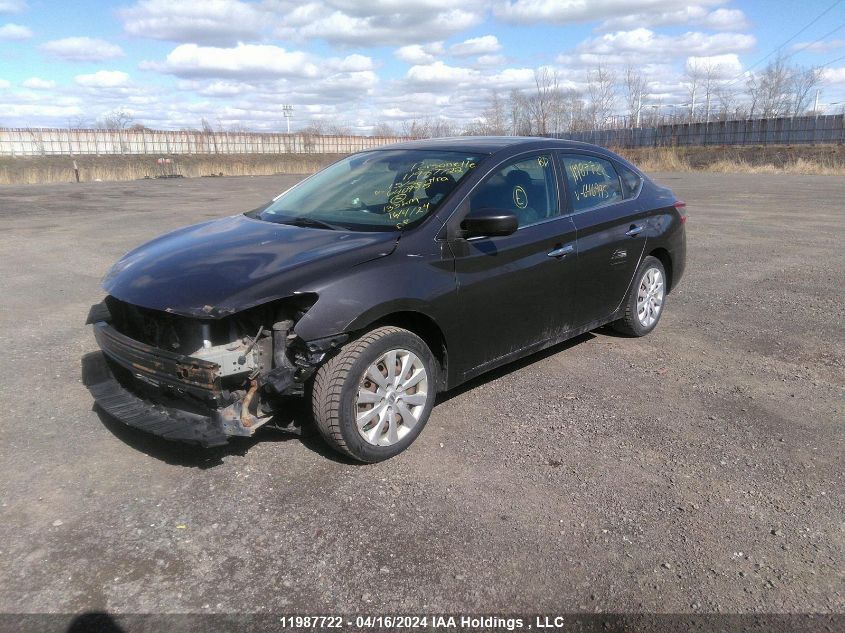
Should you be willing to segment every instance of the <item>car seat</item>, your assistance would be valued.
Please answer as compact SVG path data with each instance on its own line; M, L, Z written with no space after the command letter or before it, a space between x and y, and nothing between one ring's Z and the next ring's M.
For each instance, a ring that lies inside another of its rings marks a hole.
M542 200L533 184L531 177L525 170L515 169L507 173L506 180L508 187L508 198L503 200L515 213L521 226L539 221L543 217L537 210L535 205L542 207L546 206L546 201Z
M438 180L431 182L425 188L425 192L429 202L433 206L440 204L456 186L456 181L450 174L441 174L437 176Z

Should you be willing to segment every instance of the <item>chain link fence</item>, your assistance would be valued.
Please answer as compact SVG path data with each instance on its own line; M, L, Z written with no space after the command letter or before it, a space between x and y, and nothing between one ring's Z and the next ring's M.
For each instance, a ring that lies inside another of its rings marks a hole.
M602 146L625 148L673 146L748 145L845 144L845 115L821 115L813 116L666 124L650 127L599 130L553 134L552 137L587 142Z
M142 129L109 130L99 129L0 128L0 155L13 156L84 155L190 155L271 154L347 154L408 139L397 137L334 136L330 135L184 131L166 131Z

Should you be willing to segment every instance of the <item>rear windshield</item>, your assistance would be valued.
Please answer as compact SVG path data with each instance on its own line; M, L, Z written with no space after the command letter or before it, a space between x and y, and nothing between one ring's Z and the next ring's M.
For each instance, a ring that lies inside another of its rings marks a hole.
M403 230L417 225L438 208L455 187L475 169L480 160L479 156L456 152L421 150L377 150L348 157L326 168L284 193L267 206L249 214L265 221L310 226L316 228L367 231L390 231Z

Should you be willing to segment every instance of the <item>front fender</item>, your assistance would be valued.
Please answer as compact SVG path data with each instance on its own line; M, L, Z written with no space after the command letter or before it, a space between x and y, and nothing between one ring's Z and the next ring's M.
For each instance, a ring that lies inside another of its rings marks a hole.
M418 312L434 320L446 335L451 329L450 324L458 317L456 308L456 286L453 263L450 257L439 251L425 255L400 250L387 257L361 264L324 284L304 291L316 293L320 298L295 325L294 331L302 339L308 341L363 329L370 324L396 312Z

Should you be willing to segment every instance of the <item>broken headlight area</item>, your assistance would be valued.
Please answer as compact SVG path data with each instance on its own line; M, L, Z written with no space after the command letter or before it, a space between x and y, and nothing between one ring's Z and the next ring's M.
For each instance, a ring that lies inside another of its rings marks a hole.
M166 437L208 445L222 444L231 436L250 436L260 427L269 424L295 431L292 420L280 425L279 413L287 397L303 395L305 384L330 350L343 342L343 336L316 341L302 341L293 331L295 324L317 299L315 295L301 295L216 319L197 319L131 305L110 296L91 308L88 318L101 351L99 360L89 359L85 382L100 406L113 416L130 425Z

